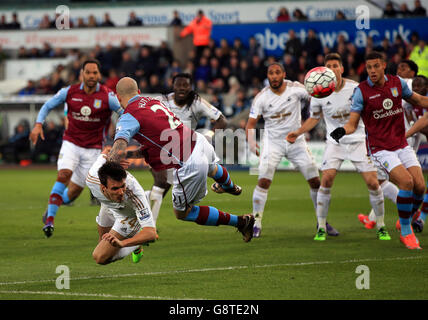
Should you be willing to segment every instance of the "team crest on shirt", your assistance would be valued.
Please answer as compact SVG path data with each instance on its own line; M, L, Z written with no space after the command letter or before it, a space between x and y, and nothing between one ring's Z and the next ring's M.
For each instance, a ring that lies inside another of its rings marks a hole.
M384 109L389 110L393 107L393 101L391 99L387 98L383 100L382 104Z
M94 102L93 106L95 106L93 107L97 109L101 108L102 102L100 99L95 99Z
M384 167L387 168L389 167L389 164L386 160L383 164Z
M391 88L391 92L393 96L394 97L398 97L399 93L398 94L398 90L395 86L394 88Z

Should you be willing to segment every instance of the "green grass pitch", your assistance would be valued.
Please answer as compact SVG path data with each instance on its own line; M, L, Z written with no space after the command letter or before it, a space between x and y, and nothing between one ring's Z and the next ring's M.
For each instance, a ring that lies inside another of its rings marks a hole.
M0 248L0 300L57 299L208 299L221 300L350 299L428 299L428 239L427 230L417 235L424 250L410 251L399 242L399 234L395 229L397 214L393 203L386 201L386 225L392 237L392 241L378 241L373 230L366 230L357 219L357 213L370 211L367 188L357 173L339 173L334 184L328 221L341 232L340 237L330 237L324 242L319 243L313 240L316 224L315 215L307 184L298 172L277 172L270 190L264 216L262 237L245 244L235 229L227 226L207 227L177 220L173 214L169 192L162 206L158 222L160 240L146 248L141 263L133 264L130 257L106 266L96 265L91 255L98 239L95 220L99 207L89 206L89 194L87 188L73 206L60 208L56 219L54 235L49 239L43 238L41 217L46 207L48 195L56 177L55 169L0 170L0 233L2 242ZM244 190L239 197L209 193L201 204L214 206L223 211L236 214L250 213L252 209L252 193L258 177L243 171L233 171L231 176ZM70 272L70 289L57 289L56 280L63 273L56 273L56 267L66 265ZM151 188L152 178L148 171L131 171L146 189ZM358 277L363 276L355 271L359 265L366 265L369 271L364 281L369 289L357 289Z

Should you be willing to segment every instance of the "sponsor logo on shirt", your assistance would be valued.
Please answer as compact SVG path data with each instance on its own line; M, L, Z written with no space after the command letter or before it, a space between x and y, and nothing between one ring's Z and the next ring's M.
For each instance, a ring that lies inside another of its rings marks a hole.
M368 99L374 99L381 96L381 94L377 94L373 96L368 97L370 98Z
M394 116L398 114L403 112L403 110L404 109L400 108L395 110L391 110L385 111L384 109L374 110L373 113L373 117L376 119L380 119L385 118L390 116Z
M382 104L384 109L389 110L393 107L393 101L391 99L387 98L383 100Z
M77 98L73 98L70 100L75 101L82 102L83 100L84 99Z
M91 114L91 110L90 107L86 106L84 106L80 109L80 113L84 116L89 116Z

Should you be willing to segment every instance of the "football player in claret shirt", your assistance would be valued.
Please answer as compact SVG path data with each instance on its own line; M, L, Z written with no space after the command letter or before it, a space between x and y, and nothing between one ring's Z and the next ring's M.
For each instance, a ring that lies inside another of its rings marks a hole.
M338 142L344 135L354 133L361 117L366 127L366 142L368 152L375 164L388 173L391 182L398 186L397 206L401 228L400 240L408 249L421 249L418 241L411 226L412 217L419 208L423 200L425 185L422 170L414 151L407 143L405 133L404 114L401 100L403 99L410 103L428 109L428 97L424 97L410 90L405 81L397 76L385 75L386 63L381 53L373 52L365 57L368 79L360 83L353 94L350 117L347 123L342 127L337 128L329 135Z
M78 197L85 186L85 179L90 168L101 152L104 137L110 123L112 111L116 112L120 115L124 112L115 94L107 87L98 83L101 77L100 70L100 63L96 60L88 60L83 63L81 71L83 82L63 88L43 105L39 113L30 137L33 144L37 143L38 138L44 139L42 124L50 111L66 102L68 109L67 117L68 125L64 133L62 146L59 155L57 165L58 172L56 181L51 191L48 202L48 207L43 216L44 225L43 230L47 238L54 232L54 219L60 206L69 203Z
M216 163L218 159L212 146L203 135L192 130L186 126L159 100L141 96L136 82L132 78L124 77L118 83L116 87L118 98L125 111L117 123L115 140L108 160L118 162L126 156L126 148L130 139L133 138L141 144L141 155L155 171L166 170L174 167L174 178L172 192L174 213L178 219L208 226L228 225L236 227L243 235L243 241L248 242L252 239L253 233L254 217L249 214L239 216L223 212L214 207L197 205L205 196L207 192L207 176L213 178L219 185L218 193L223 192L238 195L242 192L241 188L232 181L226 168Z

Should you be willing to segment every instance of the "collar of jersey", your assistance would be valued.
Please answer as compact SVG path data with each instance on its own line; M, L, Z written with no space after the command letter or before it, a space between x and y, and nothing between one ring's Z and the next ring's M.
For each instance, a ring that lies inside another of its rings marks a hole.
M369 76L367 79L367 81L369 85L369 86L373 87L374 85ZM388 81L388 79L386 75L384 75L385 82L386 81Z
M135 101L139 98L140 98L142 97L138 94L136 95L130 99L128 100L128 104L129 104Z
M98 92L100 88L100 84L98 83L97 82L96 91L97 92ZM84 87L83 81L80 86L80 90L83 90L83 85Z

